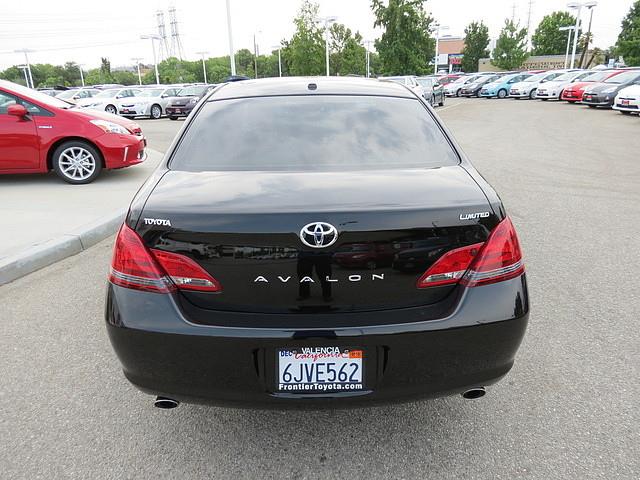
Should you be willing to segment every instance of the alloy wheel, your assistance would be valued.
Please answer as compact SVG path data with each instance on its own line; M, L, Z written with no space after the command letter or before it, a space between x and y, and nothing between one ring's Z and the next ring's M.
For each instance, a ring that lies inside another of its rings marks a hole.
M90 151L82 147L74 146L75 147L70 147L62 151L58 161L62 174L72 180L79 181L85 180L91 176L95 171L96 167L96 159Z

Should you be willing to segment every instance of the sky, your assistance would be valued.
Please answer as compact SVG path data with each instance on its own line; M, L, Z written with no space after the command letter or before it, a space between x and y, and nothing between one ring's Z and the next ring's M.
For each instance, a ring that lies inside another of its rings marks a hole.
M156 11L164 10L167 33L170 29L167 9L173 5L176 10L177 24L185 59L198 59L200 50L208 52L208 56L227 55L229 50L225 0L111 0L107 2L80 0L53 1L49 0L31 0L24 2L5 0L0 17L0 69L24 62L24 56L14 50L30 48L29 62L60 64L69 61L80 63L87 69L98 67L101 57L109 57L112 67L135 65L134 57L141 57L143 63L153 63L151 40L140 40L141 35L157 32ZM497 37L505 19L514 13L522 26L526 26L530 2L532 30L544 15L556 10L566 10L566 0L434 0L425 0L425 8L446 28L441 35L463 36L465 26L473 20L482 20L487 24L492 38ZM230 0L234 49L247 48L252 50L254 33L261 53L268 52L283 39L290 37L294 30L293 21L302 0ZM373 28L374 19L370 7L370 0L318 0L321 15L333 15L354 31L360 31L365 40L378 38L382 32ZM620 30L620 24L634 0L600 0L593 17L594 45L603 48L613 45ZM588 21L587 13L583 13L584 21Z

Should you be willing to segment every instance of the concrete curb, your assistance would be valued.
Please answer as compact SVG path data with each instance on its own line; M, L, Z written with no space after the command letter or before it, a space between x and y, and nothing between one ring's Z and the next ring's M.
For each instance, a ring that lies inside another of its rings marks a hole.
M59 237L29 248L21 252L0 259L0 285L8 283L73 255L80 253L115 233L123 221L127 212L124 208L112 214L90 223Z

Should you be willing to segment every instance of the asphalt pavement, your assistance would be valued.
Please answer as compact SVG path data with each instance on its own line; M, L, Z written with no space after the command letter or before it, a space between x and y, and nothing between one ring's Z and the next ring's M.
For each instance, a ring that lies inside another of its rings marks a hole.
M640 396L640 353L638 273L640 266L640 237L636 219L640 198L640 118L573 105L526 101L449 99L440 114L478 168L497 189L518 229L525 253L532 304L531 323L512 372L478 401L454 397L394 406L320 412L239 410L191 405L168 411L152 408L152 399L126 383L102 325L105 281L113 239L0 288L0 433L0 477L9 479L64 478L264 478L607 479L640 477L640 416L636 401ZM169 141L170 132L182 123L164 121L143 123L152 148Z

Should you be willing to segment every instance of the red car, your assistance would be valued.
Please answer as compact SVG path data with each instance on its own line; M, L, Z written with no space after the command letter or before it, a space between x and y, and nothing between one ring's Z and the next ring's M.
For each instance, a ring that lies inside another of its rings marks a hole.
M624 70L599 70L601 71L596 71L585 77L579 82L569 84L562 92L561 99L571 103L581 102L584 91L588 85L598 82L601 82L613 76L624 72Z
M74 109L72 104L10 82L0 80L0 174L45 173L52 170L65 181L72 184L85 184L94 180L103 169L114 169L126 167L143 162L146 157L145 151L146 141L138 124L117 116L101 112Z

